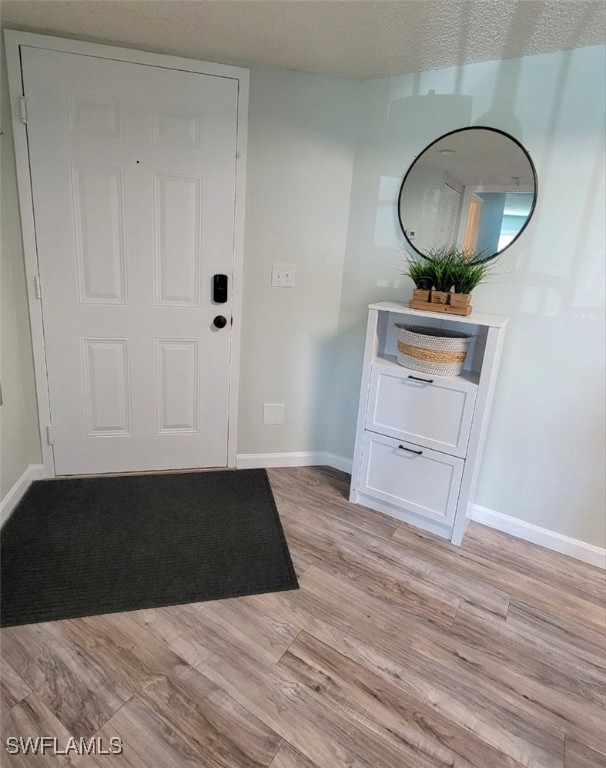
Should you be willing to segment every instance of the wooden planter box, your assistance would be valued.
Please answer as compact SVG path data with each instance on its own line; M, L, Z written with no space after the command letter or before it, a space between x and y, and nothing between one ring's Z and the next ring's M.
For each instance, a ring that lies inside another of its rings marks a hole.
M413 298L408 305L414 309L436 312L441 312L456 315L467 316L472 313L471 298L471 294L460 294L444 292L431 291L431 300L424 299L418 300L417 294L424 294L428 292L417 289L413 293Z
M466 307L470 306L471 298L471 294L451 293L450 296L450 305L458 307Z
M429 304L430 298L430 289L413 289L413 300L420 302L428 302Z
M448 304L450 294L449 292L432 290L431 293L431 303L436 304L444 305Z

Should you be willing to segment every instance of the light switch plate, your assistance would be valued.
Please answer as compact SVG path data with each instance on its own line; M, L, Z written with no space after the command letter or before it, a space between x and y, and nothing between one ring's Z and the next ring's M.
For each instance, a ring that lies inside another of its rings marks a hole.
M272 268L272 276L271 283L272 287L295 287L295 276L296 268L294 264L277 263L273 263Z

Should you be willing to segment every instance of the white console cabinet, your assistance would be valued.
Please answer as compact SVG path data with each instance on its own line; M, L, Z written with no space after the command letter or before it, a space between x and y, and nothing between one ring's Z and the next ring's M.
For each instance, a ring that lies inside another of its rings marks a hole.
M450 539L454 544L460 544L464 533L468 506L474 492L507 321L505 317L475 313L465 317L414 310L400 304L386 302L370 305L353 466L350 500L385 513ZM396 356L397 332L396 323L458 330L473 336L463 371L459 376L447 377L422 373L398 365Z

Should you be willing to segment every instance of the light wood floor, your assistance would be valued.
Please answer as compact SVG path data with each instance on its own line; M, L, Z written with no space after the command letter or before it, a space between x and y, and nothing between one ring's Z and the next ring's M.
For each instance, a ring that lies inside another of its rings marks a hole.
M606 766L606 722L605 583L602 571L472 523L462 548L347 502L348 476L325 468L271 469L270 478L300 582L298 591L12 628L2 630L2 765L34 767L61 764L61 759L46 757L9 757L3 748L6 736L83 736L122 737L124 756L62 760L84 768L166 768L271 766L275 768L427 768L437 766L576 768Z

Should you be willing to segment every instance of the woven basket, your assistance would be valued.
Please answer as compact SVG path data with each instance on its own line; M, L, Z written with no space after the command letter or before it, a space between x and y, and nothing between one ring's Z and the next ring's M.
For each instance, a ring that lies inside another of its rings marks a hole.
M396 324L398 330L397 353L397 362L402 366L429 374L448 376L455 376L461 373L472 336L460 332L429 327L419 326L409 326Z

